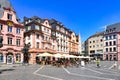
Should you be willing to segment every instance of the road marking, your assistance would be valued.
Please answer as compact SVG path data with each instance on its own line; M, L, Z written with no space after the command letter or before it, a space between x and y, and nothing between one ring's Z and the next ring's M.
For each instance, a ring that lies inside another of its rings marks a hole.
M107 78L101 77L92 76L86 75L82 75L74 73L69 73L72 75L85 77L91 78L95 78L105 80L116 80L114 79Z
M65 80L63 79L54 77L41 74L35 73L33 74L44 77L53 79L58 80Z
M98 73L100 74L104 74L103 73L92 69L86 68L85 69Z
M67 68L62 67L68 74L76 76L79 76L91 78L95 78L105 80L114 80L116 79L107 78L101 77L103 78L94 76L85 75L81 75L76 73L72 73L66 69Z
M100 71L111 72L113 75L113 73L117 73L119 72L113 71L107 71L110 69L106 68L102 69L101 68L99 69ZM91 68L90 65L89 68ZM103 74L105 74L104 72Z
M45 66L42 66L39 68L34 72L32 73L35 74L36 73L44 67Z
M50 76L41 74L36 73L41 70L44 66L43 66L39 68L34 72L33 73L33 74L43 77L49 78L57 80L63 80L63 79Z
M69 75L70 73L66 68L62 67Z
M103 73L101 72L102 74L105 74L105 75L114 75L114 76L120 76L116 74L118 72L108 71L103 69L98 69L101 70L99 71L100 72L100 71L105 71L105 72L112 72L111 74L108 73ZM87 69L89 69L88 67ZM95 69L94 71L96 71ZM91 70L92 70L92 69ZM98 71L97 72L98 72Z
M108 69L112 69L114 65L113 65L108 68Z

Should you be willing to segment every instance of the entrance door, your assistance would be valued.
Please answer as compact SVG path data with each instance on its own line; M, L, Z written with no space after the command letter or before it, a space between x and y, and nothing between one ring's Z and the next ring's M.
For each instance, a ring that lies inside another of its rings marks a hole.
M13 62L13 55L12 54L8 54L7 57L7 64L12 64Z
M112 59L112 55L110 55L110 62Z
M106 55L106 60L108 60L108 55Z

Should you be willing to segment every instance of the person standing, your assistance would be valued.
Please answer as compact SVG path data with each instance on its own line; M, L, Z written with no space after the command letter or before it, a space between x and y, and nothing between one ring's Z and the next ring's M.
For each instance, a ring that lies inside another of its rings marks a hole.
M85 63L82 59L81 64L81 66L84 67L85 65Z
M97 59L96 62L98 69L100 66L100 59Z
M117 68L117 62L114 62L114 68Z

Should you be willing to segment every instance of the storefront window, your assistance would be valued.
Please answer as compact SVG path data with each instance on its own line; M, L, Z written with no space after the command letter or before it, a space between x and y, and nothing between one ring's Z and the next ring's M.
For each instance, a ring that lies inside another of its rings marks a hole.
M3 62L3 55L4 54L0 53L0 62Z
M18 64L21 60L21 56L22 55L18 54L16 56L16 61Z

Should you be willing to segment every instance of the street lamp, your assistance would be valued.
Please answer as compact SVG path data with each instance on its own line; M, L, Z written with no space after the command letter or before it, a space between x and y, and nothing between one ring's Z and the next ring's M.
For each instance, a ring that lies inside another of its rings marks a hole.
M24 61L24 63L28 63L29 59L29 52L30 44L25 44L24 48L22 50L24 57L23 63Z
M0 48L3 47L3 37L0 37Z
M3 40L3 37L0 36L0 48L3 47L3 42L2 44ZM2 73L0 70L0 75Z

